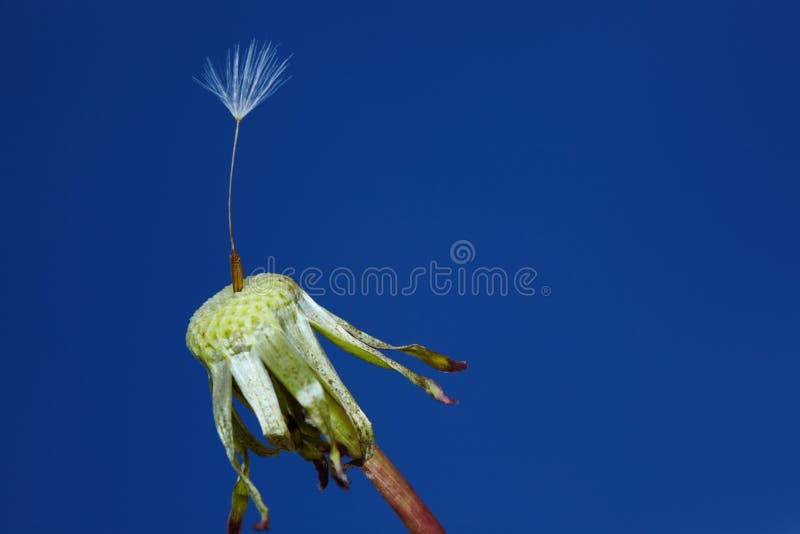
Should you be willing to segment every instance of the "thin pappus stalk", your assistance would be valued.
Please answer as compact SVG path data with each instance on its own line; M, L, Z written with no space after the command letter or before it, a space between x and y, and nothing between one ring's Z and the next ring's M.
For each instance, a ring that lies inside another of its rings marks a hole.
M231 251L235 252L234 238L232 228L232 218L231 211L232 200L231 202L232 194L232 185L236 154L238 141L239 131L241 121L237 119L236 123L231 160L230 169L228 193L228 223L231 246Z
M230 260L232 285L234 293L242 290L243 286L243 270L240 257L236 251L232 227L232 186L235 161L241 119L236 119L236 124L231 161L230 169L228 193L228 204L227 208L229 233L231 245L231 253Z

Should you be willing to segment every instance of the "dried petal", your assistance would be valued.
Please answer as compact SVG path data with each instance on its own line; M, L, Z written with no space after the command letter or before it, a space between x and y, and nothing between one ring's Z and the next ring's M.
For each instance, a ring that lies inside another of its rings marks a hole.
M306 411L307 419L324 435L330 447L329 455L332 467L336 473L344 473L336 438L331 423L329 408L324 390L313 371L304 360L298 350L289 340L283 331L272 327L265 327L260 333L260 338L254 343L253 351L257 353L264 363Z
M261 516L263 521L268 520L269 511L264 503L258 490L250 480L247 474L240 465L236 457L237 447L233 437L232 408L232 378L229 365L226 361L209 364L208 368L211 382L213 411L217 430L231 464L238 474L241 481L245 486L250 497L253 501Z
M241 350L232 354L229 359L231 372L240 390L258 419L263 434L270 443L277 447L291 450L291 438L279 406L271 380L262 362L257 355L245 350Z
M372 454L374 449L375 439L372 425L340 378L321 346L308 321L297 308L293 308L291 317L281 316L281 322L284 326L284 330L292 343L305 358L318 377L320 382L328 393L332 396L336 403L342 407L357 433L360 449L360 455L351 450L349 454L353 458L360 457L367 460ZM292 324L294 328L288 326Z
M300 304L312 326L332 342L344 350L367 362L380 367L394 370L404 376L413 383L419 386L438 401L448 405L457 404L455 400L446 395L443 390L437 383L430 379L417 374L384 355L379 351L352 336L342 325L337 322L335 317L313 301L305 292Z
M453 360L443 355L418 344L414 344L395 346L386 343L358 329L339 317L325 309L327 313L349 333L354 337L363 343L376 349L383 350L395 350L403 352L417 358L433 368L445 372L458 372L466 369L468 364L464 361L459 361Z

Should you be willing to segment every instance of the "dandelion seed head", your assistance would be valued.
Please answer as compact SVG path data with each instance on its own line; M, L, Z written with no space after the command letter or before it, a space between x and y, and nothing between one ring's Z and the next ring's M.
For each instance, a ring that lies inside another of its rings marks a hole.
M218 97L230 112L239 121L270 96L290 78L283 75L289 64L290 56L282 60L277 56L277 48L270 43L260 44L254 38L244 52L237 43L227 54L223 67L219 73L210 58L206 59L203 72L199 78L194 78L197 83Z

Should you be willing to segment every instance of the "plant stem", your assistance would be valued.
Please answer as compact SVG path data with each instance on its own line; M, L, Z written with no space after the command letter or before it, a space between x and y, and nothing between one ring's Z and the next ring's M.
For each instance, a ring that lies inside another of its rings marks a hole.
M399 517L411 534L444 534L445 530L439 522L406 480L381 450L376 446L374 454L361 468L366 476L388 503Z

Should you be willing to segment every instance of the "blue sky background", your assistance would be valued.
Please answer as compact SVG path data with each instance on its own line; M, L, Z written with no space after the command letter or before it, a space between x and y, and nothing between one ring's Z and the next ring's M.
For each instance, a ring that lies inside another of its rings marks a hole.
M375 425L379 442L453 533L800 533L800 345L798 93L798 8L794 2L225 2L141 2L3 2L0 12L2 52L2 222L5 229L2 481L3 532L222 532L234 478L214 429L205 372L184 347L186 321L201 303L228 282L225 194L233 121L221 104L191 81L208 55L218 60L234 42L269 38L294 55L291 81L243 122L234 201L237 242L248 272L276 257L280 268L391 266L401 274L434 261L451 266L449 246L461 238L475 245L474 266L535 267L537 296L436 295L424 287L411 296L319 296L319 303L387 341L422 343L470 363L466 374L438 377L460 406L442 407L399 377L331 348L330 357ZM402 527L362 475L355 475L352 490L318 492L312 466L287 456L255 462L253 474L273 512L273 532L401 533Z

